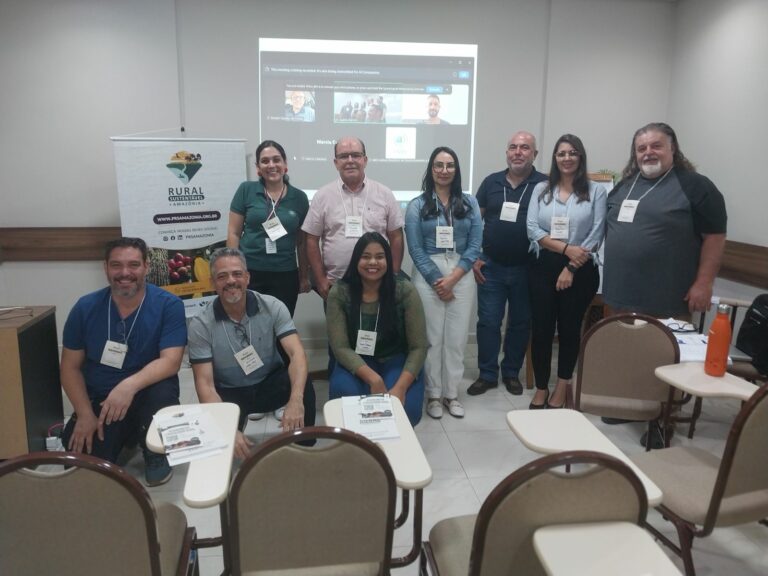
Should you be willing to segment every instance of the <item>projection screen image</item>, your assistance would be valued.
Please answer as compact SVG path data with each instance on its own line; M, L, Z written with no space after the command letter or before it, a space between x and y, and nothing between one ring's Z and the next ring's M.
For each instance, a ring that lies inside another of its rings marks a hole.
M436 146L446 145L455 150L461 163L464 189L469 192L473 154L477 45L277 39L262 38L259 42L259 91L260 139L276 139L287 151L290 180L311 196L315 190L338 176L333 165L333 143L342 136L357 136L365 142L368 159L367 175L391 188L399 201L406 201L418 194L429 155Z

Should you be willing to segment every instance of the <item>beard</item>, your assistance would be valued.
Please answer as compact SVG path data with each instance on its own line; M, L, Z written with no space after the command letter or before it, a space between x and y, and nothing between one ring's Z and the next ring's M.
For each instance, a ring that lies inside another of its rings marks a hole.
M119 278L115 278L112 283L111 290L114 295L125 298L130 298L136 295L143 286L144 284L135 278L127 278L134 281L136 283L126 286L122 286L118 283L125 278L121 277Z
M229 304L235 304L239 302L243 298L244 294L244 290L234 291L225 289L221 295L222 299Z
M662 171L662 167L661 162L657 160L658 161L648 163L644 163L639 166L640 170L643 176L647 178L654 178L660 175Z

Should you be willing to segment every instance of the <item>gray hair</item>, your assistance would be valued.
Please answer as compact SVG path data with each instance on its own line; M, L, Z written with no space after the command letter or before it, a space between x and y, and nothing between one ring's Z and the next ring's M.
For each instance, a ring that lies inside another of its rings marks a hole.
M635 144L637 137L648 132L658 132L664 134L669 138L673 152L673 166L677 168L681 168L688 171L696 172L695 166L684 155L680 149L676 133L668 124L661 122L652 122L638 129L633 136L631 146L629 160L622 173L622 178L626 179L638 173L640 169L637 163L637 158L635 150Z
M239 259L243 266L244 270L247 270L247 264L243 252L236 248L223 247L215 250L212 254L209 260L209 266L212 276L213 274L214 266L218 259L225 257L234 257Z

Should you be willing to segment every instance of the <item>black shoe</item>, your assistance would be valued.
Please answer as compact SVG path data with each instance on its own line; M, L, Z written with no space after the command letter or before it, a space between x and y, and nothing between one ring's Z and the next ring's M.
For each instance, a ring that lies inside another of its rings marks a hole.
M541 404L536 404L535 405L533 401L529 404L529 409L532 410L546 409L548 407L549 391L548 389L543 403Z
M566 400L564 399L562 403L559 405L555 405L551 404L548 400L546 405L547 409L561 409L565 408Z
M508 392L513 395L522 395L523 387L521 383L517 377L503 377L502 380Z
M651 427L650 449L663 449L665 446L664 438L661 427L657 422ZM641 437L640 442L641 446L647 447L648 441L648 433L646 430Z
M483 394L488 390L498 387L498 382L493 382L487 381L479 378L470 385L467 391L468 394L473 396Z
M601 420L604 423L610 425L614 425L630 423L636 421L626 419L616 418L602 417Z

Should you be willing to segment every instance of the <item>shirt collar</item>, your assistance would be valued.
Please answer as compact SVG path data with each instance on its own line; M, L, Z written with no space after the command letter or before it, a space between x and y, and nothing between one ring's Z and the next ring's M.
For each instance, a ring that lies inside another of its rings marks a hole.
M506 177L508 173L509 169L505 170L500 173L501 177L500 179L504 181L512 190L516 190L525 185L526 184L536 184L544 180L546 180L546 176L539 172L534 166L531 172L525 180L521 181L519 185L515 188L511 188L509 182Z
M354 192L345 184L341 178L339 178L339 184L340 188L344 193L353 194L358 194L362 193L365 189L367 184L367 176L364 176L361 187L358 191Z
M249 317L253 317L258 313L259 309L258 301L255 293L249 290L246 290L246 313ZM213 310L216 321L221 321L228 320L229 317L224 309L218 296L214 301L213 306Z

